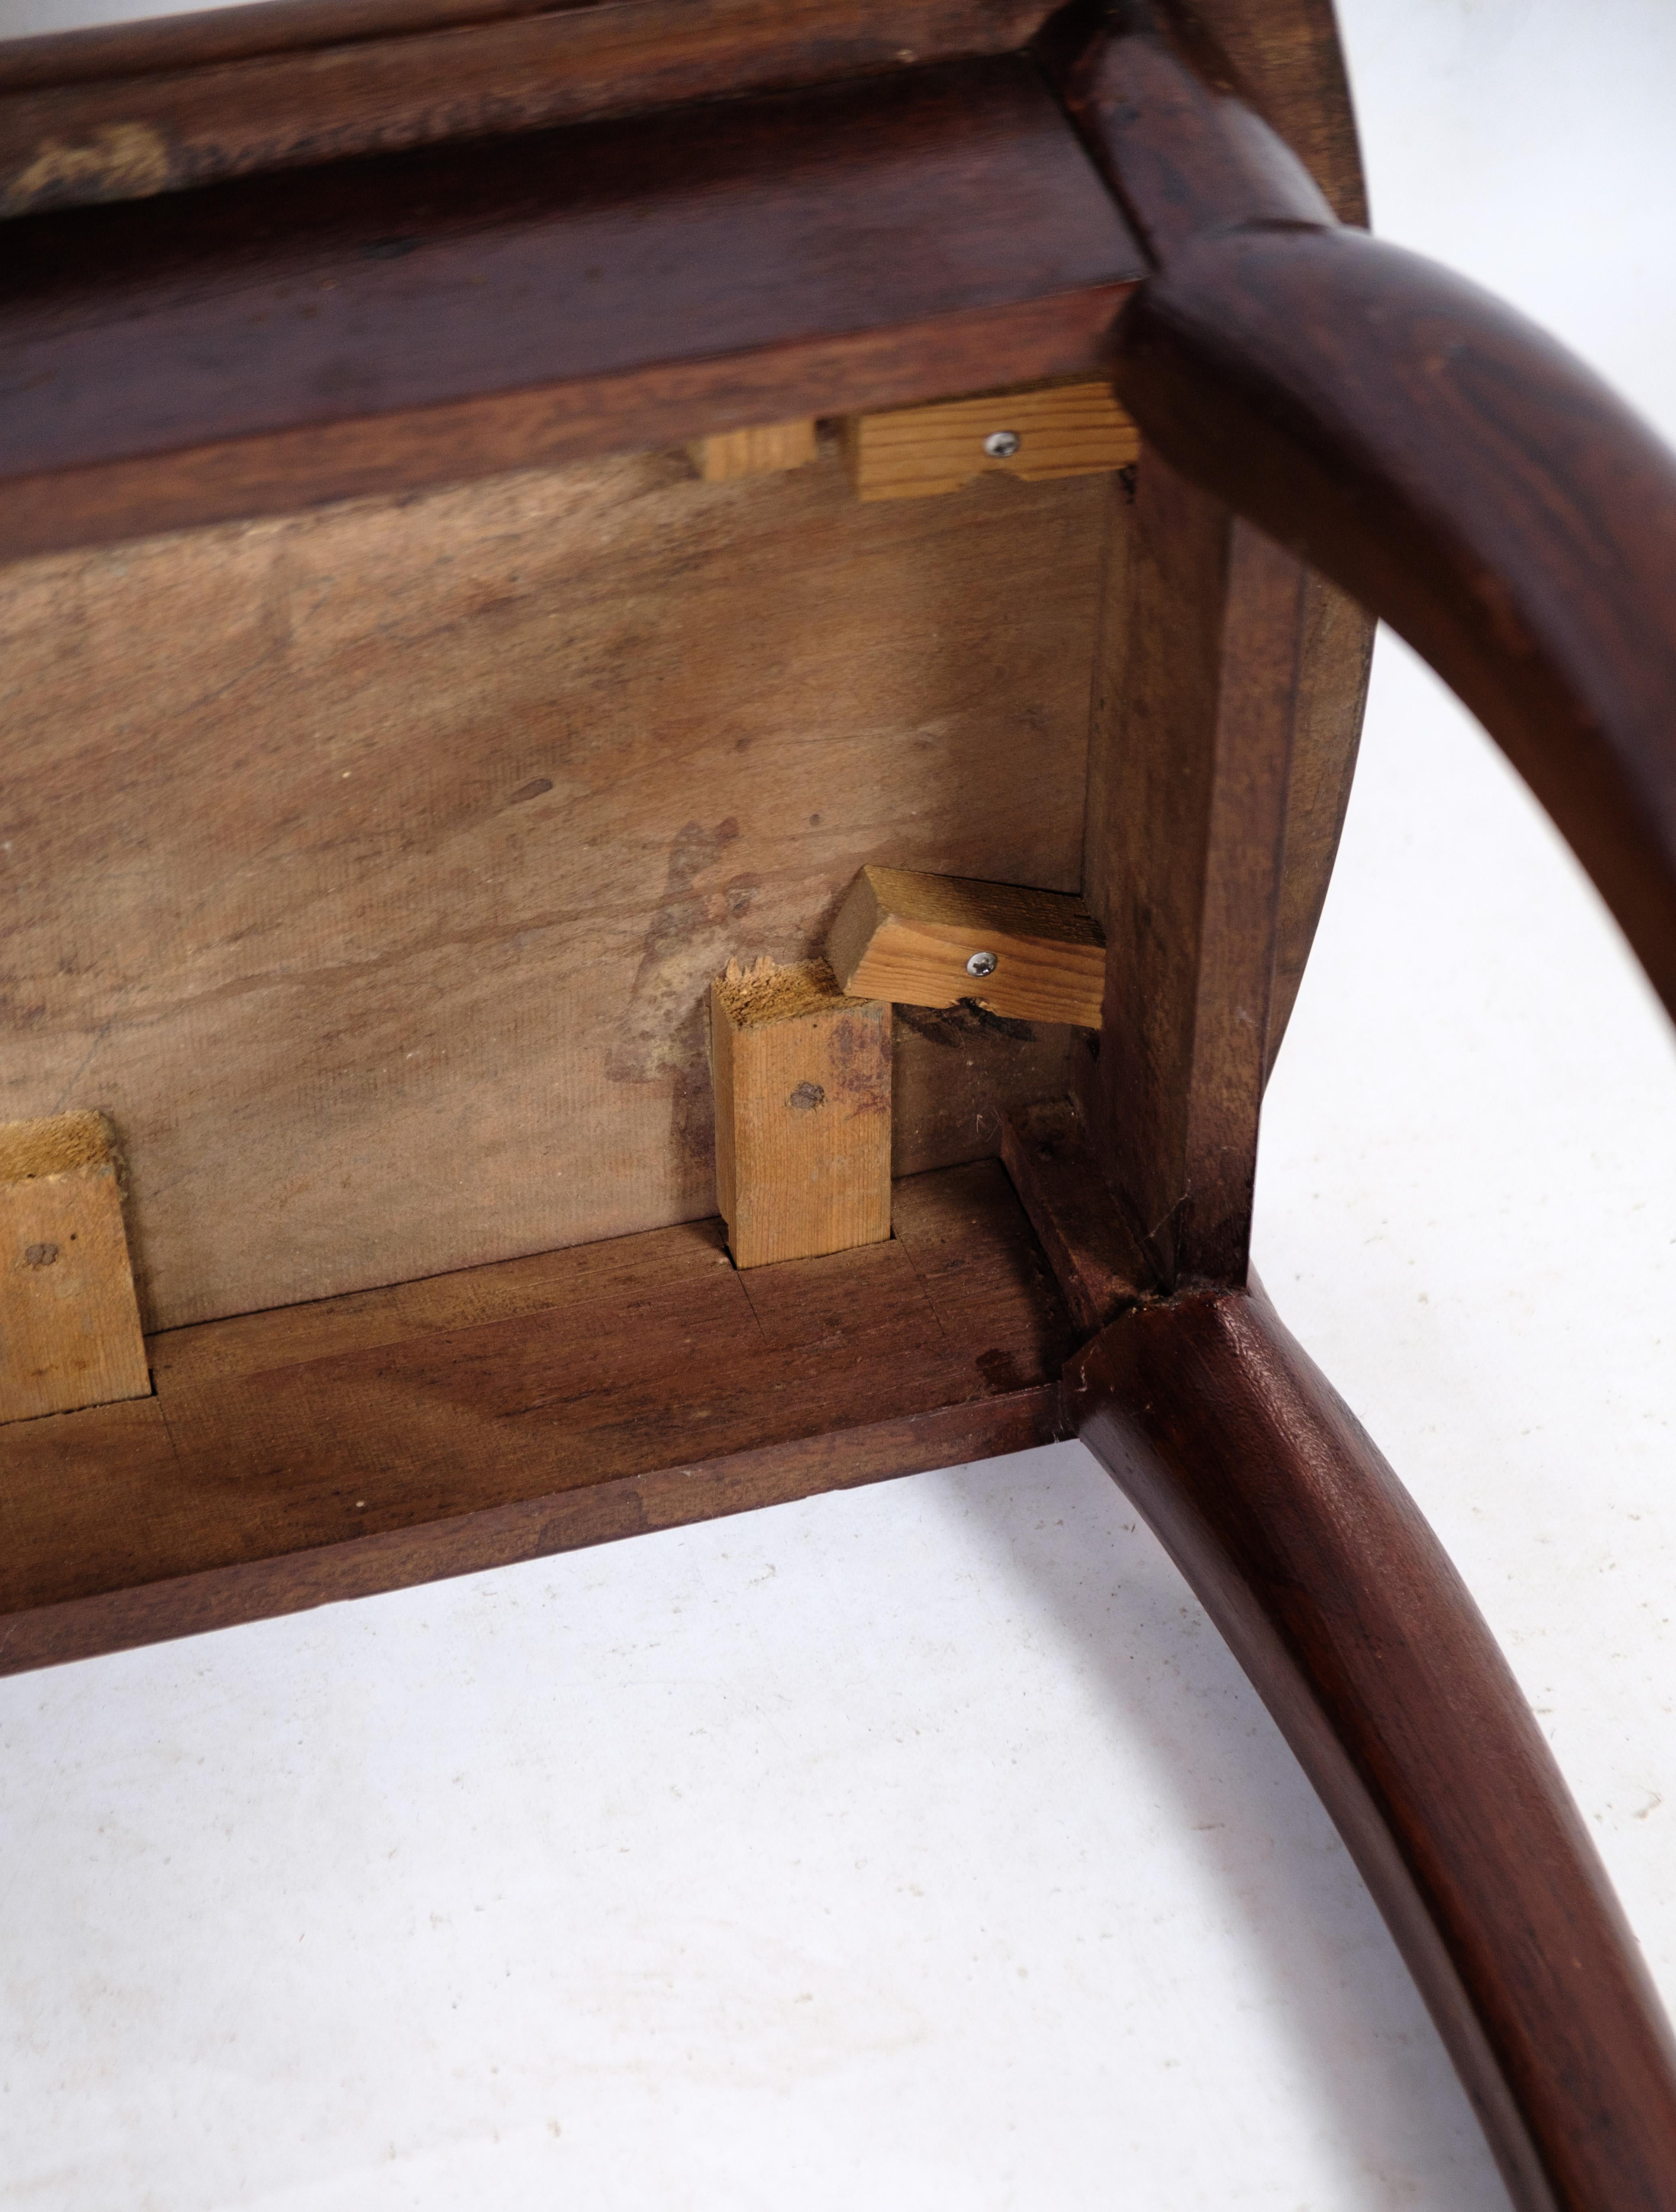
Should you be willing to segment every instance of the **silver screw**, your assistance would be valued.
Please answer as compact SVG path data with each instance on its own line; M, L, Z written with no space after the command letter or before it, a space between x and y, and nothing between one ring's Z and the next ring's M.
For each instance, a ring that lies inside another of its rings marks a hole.
M998 964L997 956L989 951L978 951L970 956L966 963L967 973L975 977L986 977L994 973Z
M1004 459L1013 458L1019 452L1021 441L1018 433L1004 429L992 432L984 440L984 452L991 459Z

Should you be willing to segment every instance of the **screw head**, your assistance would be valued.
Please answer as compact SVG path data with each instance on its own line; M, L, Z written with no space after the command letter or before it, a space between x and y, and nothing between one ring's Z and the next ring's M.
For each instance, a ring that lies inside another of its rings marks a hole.
M1004 459L1013 458L1020 450L1021 441L1018 434L1011 430L1003 429L990 433L984 441L984 452L991 459Z
M975 977L986 977L994 973L998 964L997 956L988 951L978 951L971 955L966 963L966 972Z

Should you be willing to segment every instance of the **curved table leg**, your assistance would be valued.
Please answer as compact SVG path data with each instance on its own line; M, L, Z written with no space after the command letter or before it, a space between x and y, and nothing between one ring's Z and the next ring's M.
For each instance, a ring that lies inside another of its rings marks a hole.
M1545 1741L1461 1578L1387 1463L1260 1294L1214 1289L1136 1309L1102 1331L1067 1371L1067 1404L1076 1426L1163 1541L1246 1671L1339 1828L1422 1990L1522 2212L1667 2212L1676 2207L1676 2045L1630 1932Z

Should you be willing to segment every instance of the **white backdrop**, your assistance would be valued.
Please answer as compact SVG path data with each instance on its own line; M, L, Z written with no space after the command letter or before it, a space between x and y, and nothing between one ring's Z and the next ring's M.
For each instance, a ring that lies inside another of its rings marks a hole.
M625 2212L1505 2212L1505 2199L1429 2024L1330 1825L1180 1581L1081 1448L1069 1446L2 1683L0 2203L51 2212L435 2212L458 2206ZM1383 1443L1468 1576L1551 1734L1668 1996L1676 2002L1676 1389L1667 1340L1676 1330L1676 1066L1666 1028L1591 892L1488 744L1400 647L1384 641L1338 878L1271 1096L1261 1183L1258 1261L1281 1308ZM1675 14L1662 0L1354 0L1344 12L1379 227L1486 280L1559 331L1676 435ZM19 32L132 9L0 0L0 23Z

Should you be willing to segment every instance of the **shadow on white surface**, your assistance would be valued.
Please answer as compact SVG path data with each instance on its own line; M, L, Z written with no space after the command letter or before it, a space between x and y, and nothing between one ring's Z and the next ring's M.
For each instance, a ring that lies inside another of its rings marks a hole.
M1162 1556L1084 1454L1067 1447L1 1684L4 2202L29 2209L421 2212L462 2204L742 2212L1505 2212L1501 2188L1391 1943L1290 1757ZM1665 1989L1676 1989L1669 1825L1676 1814L1676 1489L1670 1451L1676 1081L1668 1037L1597 905L1497 761L1405 655L1384 647L1344 863L1271 1100L1258 1257L1279 1307L1385 1447L1464 1569L1549 1729ZM1675 199L1676 10L1637 0L1584 12L1546 0L1357 0L1344 11L1380 227L1467 269L1555 325L1667 426L1675 422L1676 295L1664 212ZM13 33L64 20L49 0L9 0Z
M1504 2199L1441 2051L1348 1860L1277 1736L1164 1557L1080 1447L1066 1446L4 1684L0 1731L13 1805L7 1845L9 2202L46 2207L438 2208L460 2203L994 2212L1015 2205L1179 2212L1211 2203L1352 2212L1423 2204L1504 2212Z

